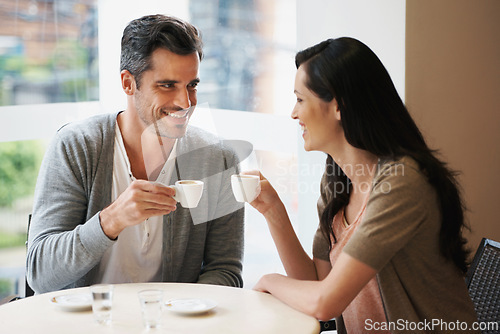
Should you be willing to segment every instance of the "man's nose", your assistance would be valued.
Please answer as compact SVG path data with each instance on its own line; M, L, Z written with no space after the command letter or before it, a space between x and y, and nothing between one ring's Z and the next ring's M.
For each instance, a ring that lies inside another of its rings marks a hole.
M192 106L191 105L190 95L188 89L180 89L177 94L176 94L174 103L179 107L185 109L187 109Z

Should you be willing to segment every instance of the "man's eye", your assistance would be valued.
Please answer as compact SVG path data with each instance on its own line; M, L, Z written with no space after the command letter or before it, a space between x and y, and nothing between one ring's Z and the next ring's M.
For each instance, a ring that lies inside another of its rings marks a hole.
M170 88L174 87L174 84L168 83L166 84L162 84L159 86L166 88Z
M198 84L199 83L192 83L187 86L190 88L197 88Z

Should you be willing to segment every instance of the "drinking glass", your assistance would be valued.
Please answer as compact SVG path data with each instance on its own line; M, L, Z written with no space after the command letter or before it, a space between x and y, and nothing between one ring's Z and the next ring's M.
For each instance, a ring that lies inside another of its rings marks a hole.
M160 324L162 313L163 295L163 291L154 289L150 289L148 290L143 290L138 293L138 295L141 306L143 322L146 328L157 328Z
M113 290L114 289L113 285L105 284L97 284L90 287L93 299L92 308L95 320L100 324L107 325L111 323L112 319L112 312Z

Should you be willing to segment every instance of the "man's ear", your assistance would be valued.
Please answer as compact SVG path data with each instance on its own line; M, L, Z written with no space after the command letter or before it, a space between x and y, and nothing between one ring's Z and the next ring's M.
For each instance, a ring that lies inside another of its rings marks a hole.
M135 77L127 70L122 70L120 74L121 74L121 78L122 88L124 92L128 95L133 95L135 92L136 88L136 84Z

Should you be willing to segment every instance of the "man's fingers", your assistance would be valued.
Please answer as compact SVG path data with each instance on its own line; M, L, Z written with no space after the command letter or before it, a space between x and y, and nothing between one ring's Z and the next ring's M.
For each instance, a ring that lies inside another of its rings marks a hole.
M148 203L148 205L154 205L152 204L167 206L171 207L175 207L177 202L171 197L175 195L175 190L171 187L166 186L159 183L154 183L147 181L140 180L136 180L130 185L130 189L132 192L131 198L136 201Z
M175 194L175 189L169 186L163 184L159 182L153 182L142 180L137 180L132 182L131 187L135 188L140 189L147 192L158 193L164 194L168 196L174 196Z

